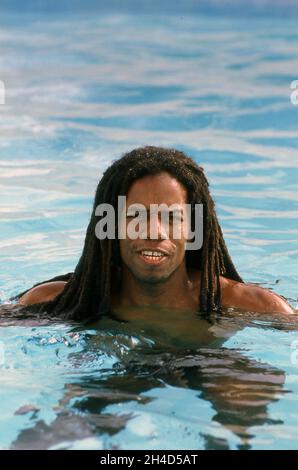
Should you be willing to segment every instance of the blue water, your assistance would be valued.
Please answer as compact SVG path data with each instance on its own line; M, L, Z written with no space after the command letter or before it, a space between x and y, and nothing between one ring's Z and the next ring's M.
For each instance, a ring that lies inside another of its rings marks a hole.
M0 43L0 78L6 87L6 105L0 105L0 298L4 302L12 295L52 276L73 270L80 255L97 182L108 165L126 151L141 145L161 145L184 150L205 168L227 243L238 270L246 281L259 283L287 297L293 306L297 307L298 201L298 108L290 102L292 80L298 79L297 58L298 37L296 20L289 18L236 18L196 15L138 15L81 11L78 15L52 12L50 16L29 12L23 17L7 13L1 16ZM163 328L153 322L124 324L111 320L84 329L81 325L2 322L0 333L0 448L167 449L241 448L258 449L297 449L298 415L298 367L294 341L298 341L297 324L231 312L228 316L212 325L201 319L185 319L198 327L191 338L179 319L167 319L173 327L168 331L166 314Z

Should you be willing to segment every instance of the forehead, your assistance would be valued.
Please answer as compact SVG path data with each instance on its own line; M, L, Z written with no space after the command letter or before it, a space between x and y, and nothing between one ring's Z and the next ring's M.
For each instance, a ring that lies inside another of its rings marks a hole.
M152 204L158 204L165 203L169 205L174 203L179 204L183 204L187 202L187 190L179 181L167 172L162 172L155 175L147 175L133 182L129 189L127 196L127 203L132 204L137 203L145 205Z

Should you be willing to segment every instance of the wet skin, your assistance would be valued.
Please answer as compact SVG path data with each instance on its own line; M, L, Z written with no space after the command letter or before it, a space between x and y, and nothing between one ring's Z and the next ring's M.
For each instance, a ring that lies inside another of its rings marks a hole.
M160 217L151 219L148 212L148 223L155 224L156 236L152 237L149 232L146 239L139 238L135 240L128 238L119 240L122 263L120 288L112 295L112 309L122 319L131 319L138 316L138 308L149 307L159 307L184 311L196 311L200 310L199 297L201 274L199 270L187 270L185 258L185 245L186 239L184 235L179 239L174 239L170 230L168 237L164 240L165 232ZM297 313L283 298L268 290L255 285L240 283L221 276L220 280L222 292L222 306L226 308L233 307L252 312L261 313L272 313L293 314ZM126 206L137 203L144 205L148 210L151 204L177 204L181 206L188 202L186 188L178 181L166 172L162 172L157 175L148 175L137 180L132 184L128 192ZM59 282L46 283L36 287L27 292L18 302L22 305L29 305L50 300L56 297L64 288L66 282ZM155 261L145 256L143 250L158 250L165 255ZM127 216L124 222L127 227L132 218ZM130 311L127 307L137 307Z

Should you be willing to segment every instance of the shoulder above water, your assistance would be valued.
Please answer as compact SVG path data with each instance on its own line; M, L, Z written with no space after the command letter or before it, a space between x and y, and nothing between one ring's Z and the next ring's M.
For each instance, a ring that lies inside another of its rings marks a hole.
M31 289L27 292L20 298L18 303L21 305L27 306L52 300L60 294L63 290L67 282L63 281L56 281L52 282L48 282L37 286Z
M251 284L240 283L222 276L220 278L222 293L222 306L225 308L238 308L246 311L260 313L274 313L297 314L298 311L294 311L292 307L279 295L259 286ZM62 292L67 283L63 281L57 281L53 282L48 282L35 287L30 290L20 298L19 303L21 305L27 306L52 300ZM193 282L194 290L198 291L200 287L200 271L192 269L191 276Z
M254 284L244 283L238 282L220 275L220 280L222 295L222 308L238 308L245 311L260 313L269 313L297 314L298 311L294 311L287 301L277 294L269 290ZM197 270L192 270L190 274L195 288L200 287L201 273Z
M221 277L222 299L222 306L227 308L230 307L236 307L250 312L263 313L275 313L294 314L296 313L286 300L277 294L260 286L252 284L240 283L224 277Z

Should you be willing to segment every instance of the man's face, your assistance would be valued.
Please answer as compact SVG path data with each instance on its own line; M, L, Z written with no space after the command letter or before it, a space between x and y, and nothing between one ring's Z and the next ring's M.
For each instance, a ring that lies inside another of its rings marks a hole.
M155 204L159 205L162 204L169 207L174 204L178 210L175 214L176 222L185 226L188 222L183 211L184 204L187 204L187 190L179 181L166 172L163 172L156 175L147 175L135 181L131 186L128 192L126 200L126 217L122 220L125 227L126 239L119 239L122 263L127 267L134 277L141 281L152 283L164 282L178 269L185 270L185 245L186 239L183 231L178 239L171 229L172 214L169 211L170 219L170 230L166 231L160 211L156 216L150 216L150 205ZM129 207L135 204L142 204L147 209L147 235L145 239L140 238L134 239L130 238L127 229L135 217L127 215ZM150 235L150 226L154 228L154 236Z

